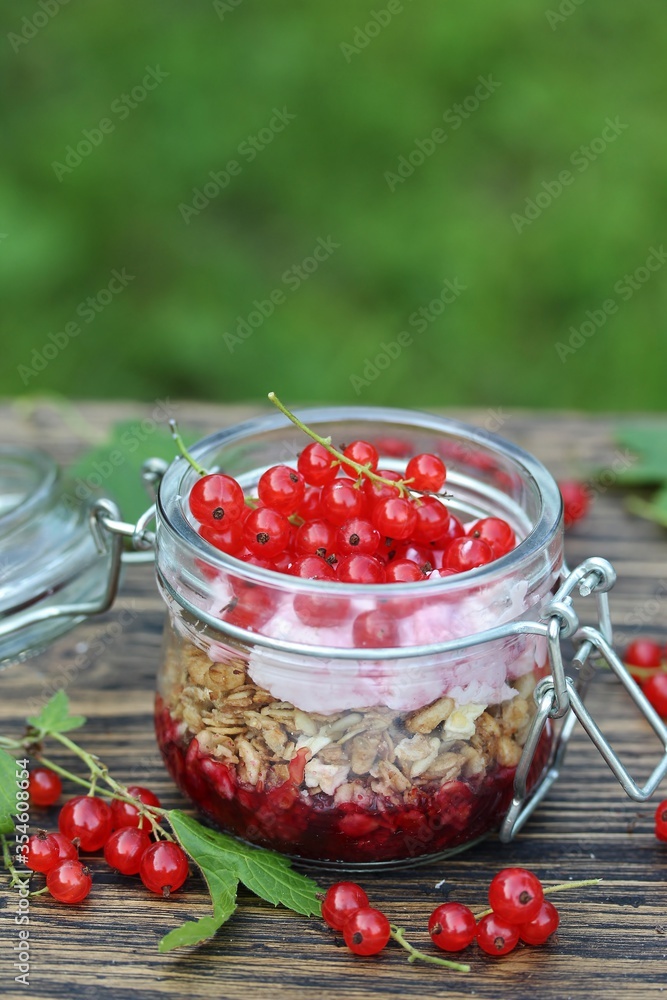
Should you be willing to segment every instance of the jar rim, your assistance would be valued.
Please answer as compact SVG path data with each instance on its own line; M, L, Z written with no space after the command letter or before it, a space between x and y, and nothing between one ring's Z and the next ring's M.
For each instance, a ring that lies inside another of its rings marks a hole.
M430 594L455 593L459 587L474 584L486 585L495 582L547 547L559 529L562 513L562 499L556 482L546 467L528 452L497 434L452 418L409 409L362 406L304 408L296 411L300 419L307 424L381 420L386 423L398 423L425 431L446 433L468 443L492 449L514 464L527 481L533 481L541 504L534 528L509 553L484 566L444 578L423 581L419 588L427 588ZM177 506L174 514L167 510L167 499L180 493L183 476L190 468L185 458L178 456L169 466L161 482L157 500L159 529L166 529L177 541L184 542L211 566L258 584L285 587L287 579L291 591L375 597L387 597L387 584L355 584L297 578L249 563L215 549L202 538ZM294 426L281 413L269 413L215 432L196 443L190 450L194 460L202 461L208 453L245 437ZM414 583L391 583L391 598L415 596Z
M20 467L28 468L35 476L34 485L29 485L23 497L5 511L0 511L0 536L5 536L36 513L41 504L46 502L58 477L58 468L54 460L47 454L41 450L9 445L0 445L0 466L10 464Z

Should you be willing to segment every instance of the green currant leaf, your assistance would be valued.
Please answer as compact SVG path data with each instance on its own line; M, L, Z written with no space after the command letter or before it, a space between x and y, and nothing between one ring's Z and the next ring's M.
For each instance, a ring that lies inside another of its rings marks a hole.
M650 502L639 497L629 497L626 503L627 508L633 513L667 527L667 484L653 496Z
M236 896L239 879L232 873L219 867L219 863L215 855L200 854L196 860L207 883L213 904L213 917L204 917L195 921L187 921L164 936L157 947L160 952L166 952L178 948L197 944L213 936L220 926L227 921L236 909Z
M17 763L14 757L5 751L0 749L0 834L11 834L14 829L13 817L16 812L16 777Z
M198 865L201 856L210 864L212 858L218 872L222 869L229 871L249 889L257 895L276 906L281 904L296 912L308 916L321 914L321 906L317 896L321 889L313 880L294 871L288 859L276 853L244 844L226 835L208 828L178 810L169 812L169 820L173 830L183 848Z
M28 724L35 729L42 735L46 735L50 733L63 733L83 726L87 720L83 715L69 715L69 699L65 692L61 689L54 694L44 707L38 716L32 716L27 719Z
M617 428L615 435L618 444L636 454L637 461L617 474L617 482L622 485L649 485L667 483L667 425L663 423L659 425L625 425Z

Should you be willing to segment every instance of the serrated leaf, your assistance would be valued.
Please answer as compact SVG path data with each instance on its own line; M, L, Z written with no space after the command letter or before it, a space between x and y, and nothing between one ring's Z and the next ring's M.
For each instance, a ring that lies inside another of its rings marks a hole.
M0 749L0 834L11 834L14 829L13 817L16 811L16 772L17 766L15 758L5 751Z
M318 896L321 888L313 880L294 871L289 860L281 855L259 848L246 845L222 833L207 828L182 812L176 810L169 813L169 819L175 834L186 852L199 864L199 857L204 857L209 865L214 863L218 872L222 869L229 871L249 889L257 895L276 906L281 904L305 916L318 915L322 912Z
M67 732L85 725L86 717L79 715L69 715L69 698L61 688L51 697L38 716L32 716L27 719L28 724L42 734Z
M617 474L618 483L624 485L652 485L667 482L667 424L661 425L624 425L616 429L615 436L618 443L637 455L637 461Z
M194 921L188 921L166 934L159 943L158 948L159 952L167 952L180 947L195 945L213 936L220 926L227 921L236 909L236 895L239 880L234 874L211 864L215 860L206 856L200 856L196 861L207 883L213 904L214 915Z

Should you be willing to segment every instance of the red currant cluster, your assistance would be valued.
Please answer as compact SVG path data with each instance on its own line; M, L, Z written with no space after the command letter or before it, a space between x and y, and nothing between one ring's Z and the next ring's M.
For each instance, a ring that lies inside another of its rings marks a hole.
M667 648L663 648L655 641L645 638L639 638L631 643L626 650L624 660L629 671L634 678L641 686L643 692L652 706L661 717L667 719Z
M559 915L552 903L544 898L544 890L537 876L523 868L507 868L498 873L489 886L490 911L476 917L468 907L458 902L440 904L429 917L428 930L432 940L439 949L451 953L462 951L475 940L483 951L494 956L504 955L513 950L520 940L531 945L543 945L559 926ZM379 953L395 934L387 918L381 911L370 907L368 898L362 887L350 882L339 882L329 888L322 903L322 916L329 926L342 932L346 945L354 954L366 956Z
M113 868L126 875L139 875L143 883L150 891L167 896L183 884L189 872L187 856L179 845L169 840L153 840L145 828L149 821L135 804L114 798L110 805L102 798L92 795L70 798L61 808L58 819L59 832L51 833L41 829L29 839L24 857L25 865L34 871L46 874L46 888L55 899L68 904L80 903L89 894L92 884L91 870L79 860L79 851L96 852L103 848L105 860ZM55 773L45 768L36 768L30 773L29 794L34 805L47 806L55 804L61 793L61 780ZM160 807L159 799L149 790L140 786L129 786L127 795L148 807Z
M507 553L516 545L515 533L506 521L491 516L464 526L449 510L437 495L443 488L447 471L439 456L423 453L410 458L403 476L391 470L378 470L379 454L372 443L356 439L339 454L314 441L299 454L296 468L285 465L271 466L259 479L256 498L246 498L238 481L223 473L204 474L190 490L189 506L201 536L219 550L264 568L304 578L359 584L405 583L452 575L482 566ZM313 610L307 602L295 609L307 624L319 624L311 619Z

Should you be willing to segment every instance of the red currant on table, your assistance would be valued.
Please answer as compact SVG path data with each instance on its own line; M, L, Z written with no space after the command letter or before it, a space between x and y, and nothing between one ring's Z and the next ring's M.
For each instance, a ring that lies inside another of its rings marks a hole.
M544 897L542 884L532 872L522 868L506 868L499 872L489 884L489 903L496 916L511 924L523 924L529 922L537 915Z
M112 816L111 809L103 799L93 796L78 796L67 801L62 807L58 820L60 831L71 840L78 838L81 850L91 852L99 850L106 842L112 830Z
M649 639L639 638L628 645L625 652L624 661L631 675L637 679L647 679L653 671L660 668L663 657L663 651L659 644Z
M30 772L29 779L29 793L30 799L35 805L42 806L49 806L54 804L58 799L62 790L62 784L59 776L47 768L38 767Z
M369 903L367 895L360 886L352 882L338 882L329 888L322 903L322 916L326 923L335 930L341 930L344 924L351 914L359 909L368 907Z
M353 441L353 442L344 449L343 454L350 459L359 465L364 466L368 466L373 473L377 468L379 457L377 450L371 443L361 440ZM356 478L358 472L352 466L342 463L343 470L351 477Z
M290 523L282 514L269 508L264 508L255 509L246 519L244 525L244 541L250 552L263 558L271 558L282 552L286 547L290 538Z
M464 949L475 939L477 928L477 922L471 910L465 905L455 902L450 902L438 906L431 915L428 924L428 931L434 943L440 949L451 952L456 952Z
M40 830L28 839L27 852L23 855L26 866L34 871L45 873L51 870L59 861L59 845L53 836L44 830Z
M667 799L660 803L656 809L655 816L655 834L658 840L667 842Z
M464 572L489 563L494 559L490 546L484 540L468 537L460 537L453 540L446 549L443 564L443 569L450 569L456 572Z
M78 850L76 845L68 838L58 831L50 834L58 844L59 854L58 861L74 860L78 860Z
M284 514L288 514L296 510L304 496L305 484L304 479L299 472L288 466L280 465L269 468L259 479L257 490L259 499L265 506Z
M423 453L415 456L407 463L405 479L412 479L410 486L415 490L421 491L436 492L440 491L445 482L446 474L446 468L442 460L433 454Z
M417 522L417 516L415 506L410 500L399 497L390 497L376 501L372 513L372 522L381 535L397 540L405 540L411 536Z
M132 825L119 828L114 831L105 845L104 852L105 859L110 866L126 875L133 875L139 873L143 854L151 847L151 841L148 833L144 830Z
M328 450L321 444L314 442L306 446L299 456L297 463L297 469L307 483L313 486L323 486L332 481L337 477L339 465Z
M667 673L658 673L648 679L642 686L642 691L655 710L663 719L667 719Z
M201 524L210 527L221 526L222 520L226 522L237 520L241 515L245 506L245 500L242 488L234 478L220 473L215 473L204 476L195 482L189 494L189 504L192 515Z
M144 885L151 891L161 895L167 896L181 887L189 873L187 856L179 845L170 841L158 841L150 846L144 853L141 859L139 874Z
M362 490L357 488L352 480L344 478L334 481L324 486L321 495L321 505L323 513L332 524L339 526L351 518L361 516L365 506L365 495Z
M56 900L69 904L75 904L81 902L89 894L92 884L90 870L77 860L67 860L57 865L48 872L46 882L49 892Z
M563 499L564 511L564 525L567 529L585 516L588 511L590 504L590 497L583 483L575 481L563 481L558 484Z
M554 905L548 900L544 899L536 916L530 922L519 925L519 936L522 941L531 945L542 945L555 932L559 924L559 914Z
M504 955L512 951L517 945L519 938L519 927L505 921L495 913L491 913L481 919L477 925L476 937L479 947L488 954L494 956Z
M488 517L471 524L468 533L471 538L480 538L488 544L492 552L494 559L499 558L511 550L516 546L516 536L510 525L503 519L492 517Z
M355 910L348 918L343 927L343 934L346 945L355 955L368 956L379 953L386 945L389 940L391 931L390 924L386 916L379 910L366 906Z
M382 537L379 532L370 521L356 517L345 522L338 530L336 538L336 547L338 554L344 556L359 553L374 555L377 551Z
M142 818L138 808L132 804L115 798L111 804L112 822L114 830L128 826L150 828L150 824L146 818ZM148 789L141 786L128 786L127 791L129 796L138 799L144 804L149 806L160 807L160 799Z

